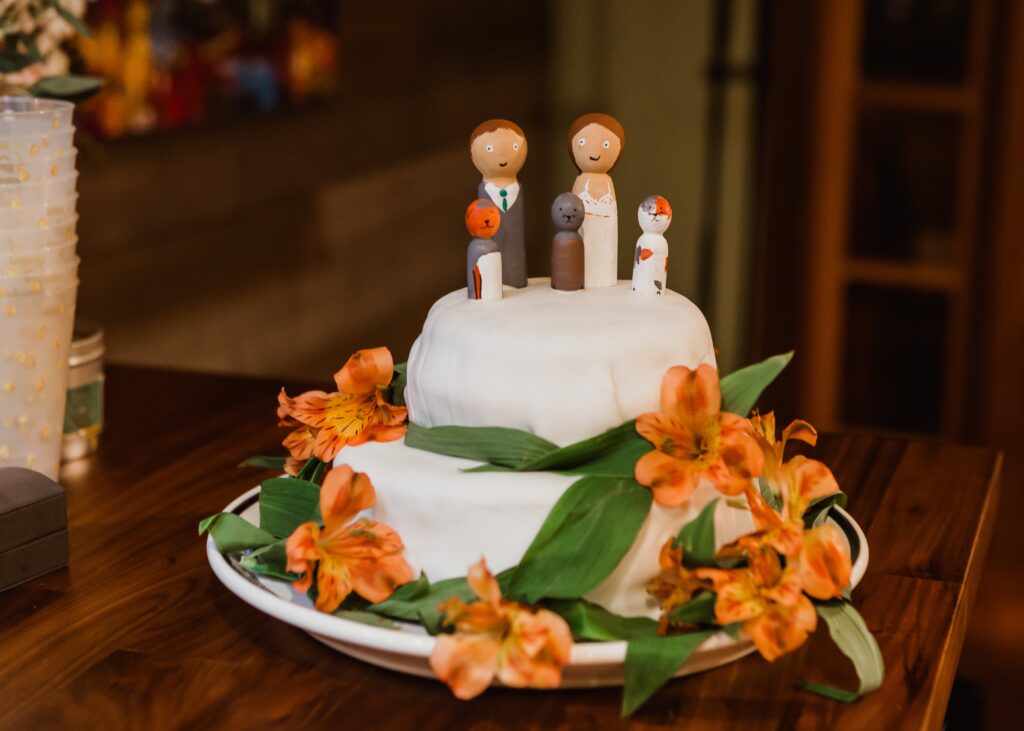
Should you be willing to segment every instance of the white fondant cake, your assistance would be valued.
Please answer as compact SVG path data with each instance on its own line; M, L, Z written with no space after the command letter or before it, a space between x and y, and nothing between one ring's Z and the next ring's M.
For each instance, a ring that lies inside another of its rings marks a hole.
M479 463L409 448L400 442L370 443L341 451L337 460L371 476L378 496L377 504L369 515L399 531L406 548L404 555L416 571L424 571L431 582L465 575L467 568L483 555L494 574L517 565L553 506L577 477L544 472L515 473L511 472L466 473L461 470ZM722 496L707 482L700 487L688 503L671 509L654 504L632 547L614 572L586 597L619 615L657 617L660 610L644 591L647 583L658 571L659 548L684 525L694 519L708 501ZM729 507L722 499L716 509L716 539L719 546L753 530L750 512Z
M406 397L411 422L421 425L501 426L530 431L561 446L599 434L645 412L657 410L660 379L672 365L716 364L709 327L700 310L686 298L669 290L659 297L636 295L627 281L613 287L566 292L551 289L549 279L531 279L526 289L505 288L504 299L488 302L469 300L464 288L448 294L433 305L409 358Z
M411 422L421 425L502 426L531 431L561 446L590 437L657 408L661 378L672 365L716 364L710 333L701 311L682 295L667 291L660 297L636 295L627 281L610 288L565 292L552 290L548 279L532 279L526 289L505 288L505 299L489 302L469 300L463 288L435 302L410 356L406 397ZM466 569L483 555L495 573L517 565L553 506L576 477L550 473L462 472L477 463L409 448L402 441L345 448L336 459L370 475L379 497L371 515L402 535L408 561L434 581L465 575ZM687 504L672 509L655 505L627 555L613 573L587 597L618 614L658 616L658 607L648 597L644 587L658 571L659 548L718 494L710 484L703 484ZM749 513L720 502L716 512L716 532L719 545L753 529Z

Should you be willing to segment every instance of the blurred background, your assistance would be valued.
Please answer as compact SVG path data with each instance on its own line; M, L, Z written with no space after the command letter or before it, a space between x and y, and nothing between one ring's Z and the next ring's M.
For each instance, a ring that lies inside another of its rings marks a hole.
M628 134L624 155L614 174L620 209L621 276L628 278L638 201L655 192L673 205L671 287L695 300L709 317L724 372L764 355L796 348L799 355L769 398L786 419L799 414L824 429L866 429L994 445L1007 450L1000 518L970 627L952 708L993 730L1018 720L1024 669L1024 591L1015 558L1024 552L1024 536L1011 522L1022 510L1024 379L1024 5L1014 0L861 0L758 2L754 0L523 0L493 6L467 0L366 2L239 0L94 0L85 11L93 35L68 49L75 69L109 79L105 89L79 111L80 313L106 328L108 358L115 362L323 381L357 348L386 344L403 361L432 301L464 282L463 209L474 196L477 175L469 160L466 138L476 123L490 117L509 117L526 129L531 149L523 174L532 275L547 274L551 199L571 186L575 173L565 148L568 123L583 111L607 111L621 120Z

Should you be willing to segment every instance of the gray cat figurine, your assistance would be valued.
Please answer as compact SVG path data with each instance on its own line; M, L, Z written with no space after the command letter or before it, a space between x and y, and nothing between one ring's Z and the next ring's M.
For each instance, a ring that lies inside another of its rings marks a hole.
M552 219L557 232L553 238L551 266L551 288L564 291L573 291L584 289L585 259L584 242L578 230L584 222L585 210L582 200L570 191L556 197L551 207Z

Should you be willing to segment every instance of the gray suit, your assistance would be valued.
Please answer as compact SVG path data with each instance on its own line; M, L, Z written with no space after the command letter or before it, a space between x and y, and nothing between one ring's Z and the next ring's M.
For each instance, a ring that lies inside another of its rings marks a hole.
M496 204L501 212L501 222L498 231L493 238L502 254L502 271L503 283L518 288L527 286L527 268L524 223L524 207L523 188L521 184L514 204L505 212L500 202ZM487 192L485 182L481 181L478 186L478 197L491 200Z

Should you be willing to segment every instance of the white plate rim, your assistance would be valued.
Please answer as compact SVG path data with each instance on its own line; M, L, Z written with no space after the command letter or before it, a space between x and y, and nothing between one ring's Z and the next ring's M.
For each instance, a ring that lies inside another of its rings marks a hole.
M208 560L214 573L227 589L251 606L268 615L316 636L373 650L393 653L411 658L428 658L434 648L435 637L364 624L296 604L279 596L258 581L246 575L218 550L212 538L208 535L206 546ZM627 641L573 643L569 665L576 667L616 665L625 662ZM860 543L851 569L850 590L859 584L867 568L869 557L867 540L859 524L841 507L833 505L829 518L848 538L851 531ZM720 650L729 645L752 644L748 639L735 639L719 631L703 643L693 655ZM259 493L261 487L257 486L242 494L226 506L222 512L235 512ZM837 513L840 521L832 520Z

